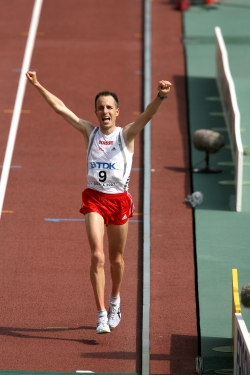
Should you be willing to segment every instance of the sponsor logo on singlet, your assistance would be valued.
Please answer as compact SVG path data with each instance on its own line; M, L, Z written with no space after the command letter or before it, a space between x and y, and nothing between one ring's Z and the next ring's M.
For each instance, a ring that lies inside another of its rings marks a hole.
M101 145L111 145L115 142L113 141L104 141L100 140L97 142Z
M112 163L111 161L111 163L103 162L90 162L90 168L93 169L105 169L114 170L118 169L116 165L117 164L116 162Z

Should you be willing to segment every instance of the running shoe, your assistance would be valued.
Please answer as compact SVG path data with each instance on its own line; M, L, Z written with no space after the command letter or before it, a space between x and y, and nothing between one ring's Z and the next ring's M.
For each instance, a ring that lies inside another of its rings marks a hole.
M114 303L110 301L109 307L108 318L108 322L110 329L113 329L117 327L120 322L121 318L120 303L120 297L117 303ZM111 300L111 297L110 298Z
M103 333L108 333L110 332L110 328L108 323L108 319L107 316L102 316L98 318L97 326L96 329L96 333L100 334Z

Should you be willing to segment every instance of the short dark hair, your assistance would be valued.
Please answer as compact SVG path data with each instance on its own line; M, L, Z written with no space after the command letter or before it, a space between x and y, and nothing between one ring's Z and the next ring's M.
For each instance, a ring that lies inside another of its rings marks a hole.
M113 92L107 91L103 91L101 92L100 92L96 95L95 100L95 109L96 107L96 103L99 97L104 96L112 96L114 99L116 103L117 108L118 107L118 103L119 104L117 95Z

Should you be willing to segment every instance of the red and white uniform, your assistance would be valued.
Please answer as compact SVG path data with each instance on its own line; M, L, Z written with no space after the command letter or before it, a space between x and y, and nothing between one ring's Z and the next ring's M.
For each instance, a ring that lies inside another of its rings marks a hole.
M102 216L106 225L110 224L121 225L126 223L133 214L135 207L131 196L128 192L128 186L132 164L133 154L128 151L125 144L122 133L122 128L117 127L114 132L109 135L103 134L98 126L91 133L89 141L89 146L87 152L87 186L89 187L82 192L82 205L80 212L85 215L91 212L96 212Z
M103 134L100 128L96 127L92 132L90 136L89 145L87 152L87 184L88 188L93 189L106 194L113 194L122 193L128 190L130 175L132 165L133 153L128 151L122 134L122 127L116 127L115 131L108 135Z

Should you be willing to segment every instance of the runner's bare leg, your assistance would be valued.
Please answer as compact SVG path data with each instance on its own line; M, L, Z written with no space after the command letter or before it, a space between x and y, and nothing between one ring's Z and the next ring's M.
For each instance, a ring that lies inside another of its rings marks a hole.
M109 251L110 269L112 281L112 290L111 292L113 297L117 297L119 295L120 289L121 284L124 271L124 261L123 256L126 243L127 236L128 230L128 222L122 225L117 225L109 224L107 227L107 231L109 243Z
M105 276L104 267L105 259L103 247L104 229L104 221L102 216L95 212L91 212L85 215L85 221L88 238L91 250L91 256L90 277L94 293L97 309L99 311L105 309L104 296L105 280Z

